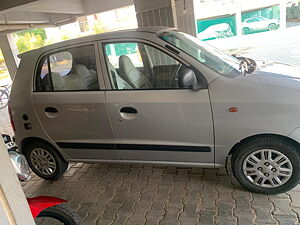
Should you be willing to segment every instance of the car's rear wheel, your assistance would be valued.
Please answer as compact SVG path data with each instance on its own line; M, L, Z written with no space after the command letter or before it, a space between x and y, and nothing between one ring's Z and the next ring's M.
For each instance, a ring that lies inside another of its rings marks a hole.
M242 31L243 35L251 34L250 33L250 29L246 27L247 28L243 28Z
M254 138L243 143L236 149L232 156L232 169L238 181L247 189L254 192L269 194L276 194L288 191L296 186L300 180L300 156L299 149L296 148L294 144L289 141L282 138L270 136L263 137Z
M47 180L56 180L63 174L64 174L68 167L68 164L54 148L48 144L47 144L43 142L35 142L27 145L24 150L24 154L32 171L40 177Z
M270 24L268 27L269 31L274 30L276 30L276 24Z

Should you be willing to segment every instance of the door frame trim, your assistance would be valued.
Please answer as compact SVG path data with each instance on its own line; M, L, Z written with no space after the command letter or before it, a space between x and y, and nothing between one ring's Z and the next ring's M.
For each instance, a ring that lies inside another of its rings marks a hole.
M61 148L82 149L107 149L128 150L132 150L153 151L170 151L179 152L177 151L184 152L211 152L211 148L208 146L193 146L171 145L154 145L130 144L120 144L104 143L106 144L98 143L82 143L62 142L57 142L56 144Z
M225 164L206 163L190 162L167 161L158 161L130 160L115 160L95 159L91 159L93 160L85 159L78 159L74 160L70 160L69 162L74 162L93 163L108 163L127 164L135 164L148 165L146 164L155 165L175 166L180 167L192 167L211 168L221 168L225 167Z

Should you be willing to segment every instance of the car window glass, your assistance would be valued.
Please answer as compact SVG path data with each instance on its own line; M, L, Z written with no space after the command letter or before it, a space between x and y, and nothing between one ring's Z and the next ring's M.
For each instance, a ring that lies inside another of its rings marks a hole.
M61 76L65 76L69 74L72 68L72 63L73 59L72 58L72 54L69 52L61 52L54 54L50 55L50 64L51 72L53 73L57 73Z
M41 59L40 69L39 67L40 73L39 71L39 76L37 76L37 85L36 89L39 91L51 91L52 89L52 84L49 73L48 61L48 57L43 57L42 61Z
M162 51L147 44L132 42L120 43L106 44L104 49L107 61L109 75L113 90L114 89L120 90L125 89L176 89L181 87L178 84L178 72L186 67L175 59Z
M44 62L40 64L39 74L36 80L36 91L84 91L99 90L98 76L97 73L94 46L89 44L88 46L84 46L67 49L56 53L52 53L43 58Z
M105 47L106 54L109 59L110 62L116 69L119 68L119 57L122 55L127 55L131 60L134 64L135 66L139 67L143 67L143 63L141 59L140 54L137 43L119 43L115 44L107 44Z
M175 31L167 31L160 34L159 33L159 37L167 43L172 45L191 56L211 69L227 77L235 77L240 75L241 73L239 69L240 67L240 61L234 57L229 55L198 39L190 35L183 33Z

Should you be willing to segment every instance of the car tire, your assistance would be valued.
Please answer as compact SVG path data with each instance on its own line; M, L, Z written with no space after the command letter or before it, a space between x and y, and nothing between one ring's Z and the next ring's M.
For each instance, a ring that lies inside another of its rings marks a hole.
M48 218L55 219L55 221L51 220L47 222L52 222L51 225L54 221L56 225L59 220L60 223L58 224L64 223L62 224L69 225L83 225L79 216L70 206L70 205L66 203L61 203L63 204L56 205L49 208L43 210L37 217L36 221L35 221L37 225L40 224L38 219L39 218L45 219ZM40 221L42 222L41 224L46 224L44 223L48 221Z
M273 24L269 24L268 29L269 31L276 30L277 27L276 24L272 23Z
M251 34L250 33L250 29L246 27L247 28L243 28L242 31L243 35Z
M239 183L247 189L253 192L268 194L277 194L286 192L298 185L300 178L300 156L299 149L290 141L286 139L274 136L264 136L262 137L256 137L242 143L237 147L232 155L232 170Z
M66 162L58 152L50 145L46 143L42 142L35 142L28 144L23 151L26 158L30 167L35 174L44 179L49 180L56 180L62 176L64 174L68 167L68 162Z

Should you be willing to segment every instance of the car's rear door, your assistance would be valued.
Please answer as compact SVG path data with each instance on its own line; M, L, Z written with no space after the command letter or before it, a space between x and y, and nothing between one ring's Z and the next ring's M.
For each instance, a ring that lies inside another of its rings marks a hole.
M107 106L116 137L117 145L121 159L132 161L151 161L174 162L209 163L214 163L214 148L212 114L210 104L208 88L196 91L179 88L175 75L178 69L186 67L172 54L159 46L144 40L124 40L98 43L103 61L101 65L106 65L102 71L106 70L107 86L106 96Z
M35 82L35 89L32 95L32 101L37 115L47 135L55 146L59 148L72 159L118 159L119 157L114 147L115 141L105 103L104 83L101 71L99 58L98 49L95 43L87 43L82 45L70 46L52 51L46 54L41 58L37 72Z

